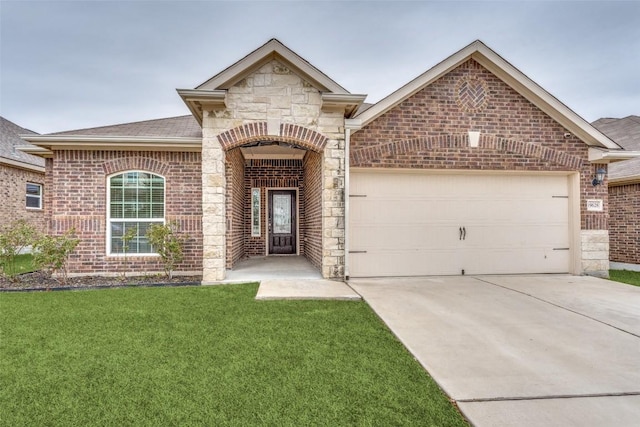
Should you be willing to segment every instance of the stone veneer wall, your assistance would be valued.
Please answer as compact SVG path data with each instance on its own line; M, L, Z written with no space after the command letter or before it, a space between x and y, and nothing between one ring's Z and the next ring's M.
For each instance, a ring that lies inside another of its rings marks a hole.
M245 213L244 209L245 199L244 183L245 177L245 164L244 159L240 150L232 150L227 153L226 160L226 174L229 183L226 194L227 212L230 212L227 218L227 246L229 255L226 262L226 268L230 269L238 261L246 255L245 242L244 243Z
M0 228L7 227L14 222L18 220L24 220L41 231L45 231L45 224L44 197L43 200L43 209L26 209L26 187L27 183L43 184L43 190L46 195L45 174L25 169L12 167L5 165L0 165L0 183L2 183L0 190Z
M344 115L340 112L326 112L321 109L322 101L320 91L301 78L280 61L274 59L262 66L252 74L228 89L225 101L226 108L218 109L213 108L203 110L202 184L203 190L203 266L204 282L215 282L225 277L226 241L225 168L225 150L234 148L246 143L267 139L296 143L307 149L322 151L322 222L325 235L322 241L322 273L325 278L344 278Z
M608 228L607 185L592 186L591 182L597 169L607 165L589 164L588 159L588 146L574 136L565 137L567 130L475 61L470 59L352 135L351 140L350 167L454 169L534 171L579 171L580 177L581 230L599 230L597 241ZM596 251L601 263L593 263L594 252L582 255L584 273L602 275L607 258L603 251ZM586 199L603 199L605 208L604 212L587 212ZM479 147L469 147L467 131L480 131Z
M73 274L117 274L125 270L133 274L141 274L149 272L163 272L163 267L158 256L132 255L128 257L126 267L122 256L107 256L106 251L106 239L107 179L109 175L130 170L148 171L165 177L165 219L178 222L180 231L190 236L185 246L183 262L175 269L177 273L199 273L202 268L201 203L201 153L167 152L78 151L54 151L54 159L47 159L47 195L45 207L49 233L59 235L74 227L81 242L70 258L69 271Z
M609 219L610 255L610 260L616 262L634 264L640 265L640 183L633 183L631 184L609 186L609 208L610 215Z
M303 223L305 232L305 239L303 243L304 252L308 260L316 267L320 269L322 265L322 182L321 178L322 164L322 155L309 151L304 158L304 188L305 218Z
M244 187L245 197L244 211L246 220L244 231L246 251L246 256L264 256L266 249L267 223L268 219L267 212L268 207L267 196L267 189L274 188L298 188L297 204L299 209L297 218L299 234L296 240L301 243L305 241L305 211L302 160L288 159L255 159L247 161ZM260 188L261 202L261 235L257 237L251 237L251 188ZM300 255L304 255L304 246L300 244Z

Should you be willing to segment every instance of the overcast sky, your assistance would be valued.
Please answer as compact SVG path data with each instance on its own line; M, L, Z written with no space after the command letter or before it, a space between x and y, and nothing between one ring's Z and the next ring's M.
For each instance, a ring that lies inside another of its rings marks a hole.
M22 126L43 133L189 114L175 89L197 86L274 37L278 39L352 93L368 94L367 102L376 102L478 38L589 122L602 117L622 117L640 113L640 1L551 1L513 2L349 1L256 1L0 1L0 115Z

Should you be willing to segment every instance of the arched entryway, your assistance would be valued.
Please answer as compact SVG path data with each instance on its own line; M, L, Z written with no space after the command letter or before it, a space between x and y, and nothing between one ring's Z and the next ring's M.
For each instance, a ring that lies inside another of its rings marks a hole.
M319 271L322 267L322 151L327 140L316 132L296 126L288 126L279 137L259 135L260 126L252 125L226 132L218 138L225 151L226 203L226 269L232 269L241 260L254 257L293 255L306 257Z

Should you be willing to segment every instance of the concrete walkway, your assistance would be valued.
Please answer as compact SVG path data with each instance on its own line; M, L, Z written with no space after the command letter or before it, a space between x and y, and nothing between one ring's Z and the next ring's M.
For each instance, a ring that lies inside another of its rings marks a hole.
M503 276L360 279L350 281L351 286L364 298L460 408L464 415L477 426L638 426L640 418L640 288L595 278L559 275L538 276Z
M357 300L361 299L357 293L344 282L328 280L289 280L291 279L277 280L272 279L261 281L256 297L257 300L290 299L319 299L342 300Z

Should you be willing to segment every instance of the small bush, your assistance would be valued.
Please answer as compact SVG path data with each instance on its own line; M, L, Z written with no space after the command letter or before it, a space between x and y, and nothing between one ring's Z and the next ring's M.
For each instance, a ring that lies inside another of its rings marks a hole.
M50 275L57 272L61 273L63 285L67 283L68 275L67 263L70 255L79 243L79 239L75 237L75 229L72 228L60 236L54 236L44 235L35 243L34 247L35 251L34 256L34 262L37 267L43 270Z
M39 234L35 227L23 220L19 220L0 230L0 268L3 275L10 279L20 272L16 267L16 257L25 249L30 246L34 245L39 237Z
M147 236L153 248L160 256L164 264L164 269L168 278L171 279L173 271L176 265L180 263L183 259L183 251L184 243L188 238L188 236L179 236L176 234L177 224L174 222L164 224L154 224L150 226L147 232Z

